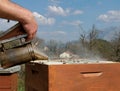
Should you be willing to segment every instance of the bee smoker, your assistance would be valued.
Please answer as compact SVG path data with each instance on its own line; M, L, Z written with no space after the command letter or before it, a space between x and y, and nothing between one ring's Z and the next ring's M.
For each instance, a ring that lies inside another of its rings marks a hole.
M27 42L26 43L25 39L27 36L23 30L23 29L19 23L9 29L5 32L3 32L0 36L0 61L1 65L3 68L7 68L13 66L25 63L30 61L39 60L47 60L48 58L47 56L40 51L39 50L31 41Z

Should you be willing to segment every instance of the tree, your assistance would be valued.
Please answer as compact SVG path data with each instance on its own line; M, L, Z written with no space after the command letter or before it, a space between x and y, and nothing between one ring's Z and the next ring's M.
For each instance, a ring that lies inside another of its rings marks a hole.
M97 50L102 58L107 59L105 60L110 60L111 55L112 51L112 47L111 43L106 40L101 39L97 39L95 40L96 42L96 48L95 46L96 49L94 50Z
M111 41L112 47L112 51L113 49L112 54L112 58L111 59L115 61L119 61L120 63L120 32L119 32L115 34L116 37Z
M51 40L47 42L46 45L48 47L49 51L46 53L51 57L58 57L60 53L64 52L65 50L65 44L62 43L62 42L54 40Z
M96 43L95 39L96 40L98 36L98 32L96 28L95 29L95 25L93 25L92 28L91 33L90 31L88 38L89 36L89 50L91 50L92 51L95 47Z

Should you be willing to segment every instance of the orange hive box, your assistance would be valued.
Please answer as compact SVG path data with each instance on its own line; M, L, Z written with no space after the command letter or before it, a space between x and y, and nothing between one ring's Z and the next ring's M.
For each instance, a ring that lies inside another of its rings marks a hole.
M119 87L120 81L120 63L99 63L81 64L64 64L60 62L48 62L44 63L30 63L26 64L26 82L25 80L26 87L26 91L120 91L120 85Z

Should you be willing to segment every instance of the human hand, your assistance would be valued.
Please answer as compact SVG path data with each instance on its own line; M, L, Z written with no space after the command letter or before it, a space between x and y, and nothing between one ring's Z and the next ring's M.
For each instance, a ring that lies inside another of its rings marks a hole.
M38 27L37 23L33 17L29 22L25 23L22 23L22 25L24 29L28 36L27 37L26 41L32 40L35 36L37 31Z
M28 41L34 38L36 34L38 26L36 21L35 20L32 12L26 9L15 3L11 2L11 0L0 0L0 18L9 19L10 20L14 20L20 22L22 26L27 34L28 35L26 41Z

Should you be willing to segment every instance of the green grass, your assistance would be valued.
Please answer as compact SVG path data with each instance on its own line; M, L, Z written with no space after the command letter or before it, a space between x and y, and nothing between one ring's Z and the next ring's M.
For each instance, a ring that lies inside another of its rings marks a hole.
M25 83L23 79L19 78L18 83L18 91L25 91Z
M24 68L17 74L19 74L18 79L18 90L16 91L25 91L25 72Z

